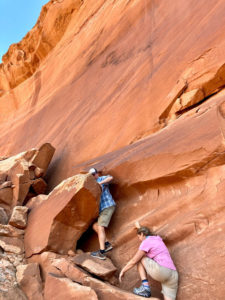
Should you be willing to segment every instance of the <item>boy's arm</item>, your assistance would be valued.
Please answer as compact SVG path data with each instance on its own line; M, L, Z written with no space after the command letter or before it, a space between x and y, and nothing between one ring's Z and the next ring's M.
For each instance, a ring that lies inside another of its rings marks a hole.
M113 180L113 177L109 175L110 176L108 176L103 180L100 182L99 183L100 185L104 184L109 183Z

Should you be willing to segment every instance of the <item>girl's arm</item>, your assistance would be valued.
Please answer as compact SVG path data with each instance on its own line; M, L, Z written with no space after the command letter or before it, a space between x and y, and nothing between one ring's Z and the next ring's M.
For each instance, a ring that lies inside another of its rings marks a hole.
M124 267L121 271L119 277L120 282L121 282L123 275L124 277L125 272L126 272L137 264L143 257L146 253L144 251L140 250L138 250L136 254L134 256Z

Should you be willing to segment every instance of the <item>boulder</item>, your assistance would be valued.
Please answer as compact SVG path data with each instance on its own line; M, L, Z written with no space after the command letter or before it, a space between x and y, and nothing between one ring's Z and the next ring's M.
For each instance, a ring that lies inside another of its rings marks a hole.
M47 183L41 178L37 178L39 179L35 179L32 183L31 185L35 193L39 195L40 194L44 194L46 190L47 186Z
M0 203L1 207L5 209L8 212L10 212L11 205L13 201L13 189L10 187L6 188L0 189Z
M17 206L13 208L13 211L9 221L9 224L15 227L20 229L24 229L26 227L27 223L27 217L28 207L24 206Z
M24 245L23 240L19 239L20 238L12 237L0 236L0 247L6 252L8 252L16 254L23 254L24 252Z
M40 273L39 265L36 263L31 263L29 264L23 265L19 265L17 268L16 276L17 280L22 290L30 300L41 300L43 299L42 290L42 283Z
M46 184L41 177L46 173L47 169L55 150L49 143L47 143L42 145L39 149L32 149L28 151L20 153L14 156L8 158L4 160L0 161L0 202L1 206L7 209L8 211L12 208L17 205L21 205L30 198L30 186L33 185L33 190L35 190L36 194L45 192Z
M44 195L42 194L35 197L32 197L26 204L26 208L27 206L30 210L39 205L43 202L48 199L48 195Z
M44 295L44 299L47 300L60 300L64 299L69 300L79 300L83 299L88 300L97 300L98 298L95 292L92 288L80 285L67 278L63 278L57 277L53 274L49 273L47 277L45 285Z
M90 273L102 279L107 280L111 277L113 276L117 269L109 258L106 258L106 260L99 260L90 256L91 255L87 253L83 253L83 254L76 255L73 259L74 262L79 266Z
M8 217L4 209L5 208L0 207L0 224L7 224L8 222Z
M58 259L54 259L52 263L52 265L62 272L63 275L72 280L78 283L83 284L86 277L91 276L87 272L79 268L79 267L73 264L75 263L71 260L64 258L60 258Z
M92 175L79 174L64 181L60 184L51 192L46 200L36 207L32 209L29 215L27 228L25 234L25 242L26 256L28 257L46 250L50 250L62 254L67 254L69 250L74 250L76 246L77 241L80 237L87 229L93 221L98 215L100 193L101 193L100 187Z
M16 227L10 225L6 225L0 224L0 236L15 237L23 237L24 233L24 230L16 228Z
M41 173L41 174L45 175L45 174L53 156L55 151L55 149L50 143L46 143L42 145L35 154L30 161L30 165L31 164L37 167L39 170L36 170L36 176ZM40 173L40 168L42 170Z
M63 275L63 274L60 269L56 267L53 265L54 261L60 259L61 257L61 255L59 255L53 252L43 252L43 253L31 256L31 257L26 260L30 263L38 263L40 267L42 277L45 282L48 273L53 273L57 275Z

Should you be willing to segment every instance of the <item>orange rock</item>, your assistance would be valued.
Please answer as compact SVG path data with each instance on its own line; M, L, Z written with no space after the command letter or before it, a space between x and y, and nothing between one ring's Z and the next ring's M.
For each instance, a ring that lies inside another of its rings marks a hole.
M9 213L13 199L13 189L11 188L3 188L5 189L0 189L0 204L2 207L3 208Z
M33 209L35 207L39 205L43 202L48 199L48 195L42 195L42 194L35 197L32 197L26 204L26 205L29 209Z
M61 258L57 259L54 259L52 263L52 265L61 271L63 275L72 280L81 284L84 284L84 281L87 276L91 276L87 272L82 269L81 269L75 265L73 261L65 258Z
M0 236L0 247L6 252L17 254L23 254L24 252L24 244L22 239L15 237Z
M34 190L36 194L44 194L46 190L47 186L47 183L41 178L34 180L31 185Z
M117 269L116 268L108 257L106 260L102 261L99 260L90 256L90 254L84 253L83 254L79 254L74 257L73 260L75 263L76 264L81 267L85 270L94 275L104 280L108 280L109 278L113 276Z
M9 224L15 227L20 229L24 229L26 227L27 223L27 217L28 207L24 206L15 206L13 209L13 211L9 221Z
M45 143L40 147L30 162L31 164L36 166L38 168L35 168L35 173L36 177L40 177L40 175L39 175L41 172L41 176L45 175L45 174L53 156L55 151L55 148L49 143Z
M40 273L39 265L36 263L33 263L25 265L20 265L17 267L17 271L16 275L17 281L22 290L26 295L28 299L37 300L42 300L43 299L42 290L42 283Z
M7 224L8 222L8 217L4 209L5 208L0 207L0 224ZM1 191L0 193L1 195Z
M99 208L100 187L95 180L92 175L77 175L64 181L53 190L49 195L48 199L43 202L29 213L28 224L25 235L25 240L26 256L28 257L41 252L47 249L66 255L69 250L74 250L76 246L76 242L82 234L89 226L93 220L97 217Z
M43 253L31 256L28 260L29 263L38 263L40 267L43 280L45 281L48 273L53 273L53 274L62 276L63 274L60 270L53 265L54 261L61 258L61 256L53 252L43 252Z
M14 227L15 226L8 225L4 225L0 224L0 236L17 237L23 237L24 233L24 230L19 229Z
M57 277L52 274L48 274L45 285L44 298L46 300L50 300L54 299L56 300L60 300L63 298L70 300L78 300L82 299L93 300L97 300L98 298L94 290L89 287L86 287L74 282L67 278L63 278Z

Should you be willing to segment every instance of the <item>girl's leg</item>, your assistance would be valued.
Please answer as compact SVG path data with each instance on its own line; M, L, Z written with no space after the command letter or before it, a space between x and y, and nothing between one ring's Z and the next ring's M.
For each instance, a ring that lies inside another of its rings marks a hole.
M144 266L141 261L140 261L137 266L137 267L141 280L146 280L147 278L147 274L145 269Z

